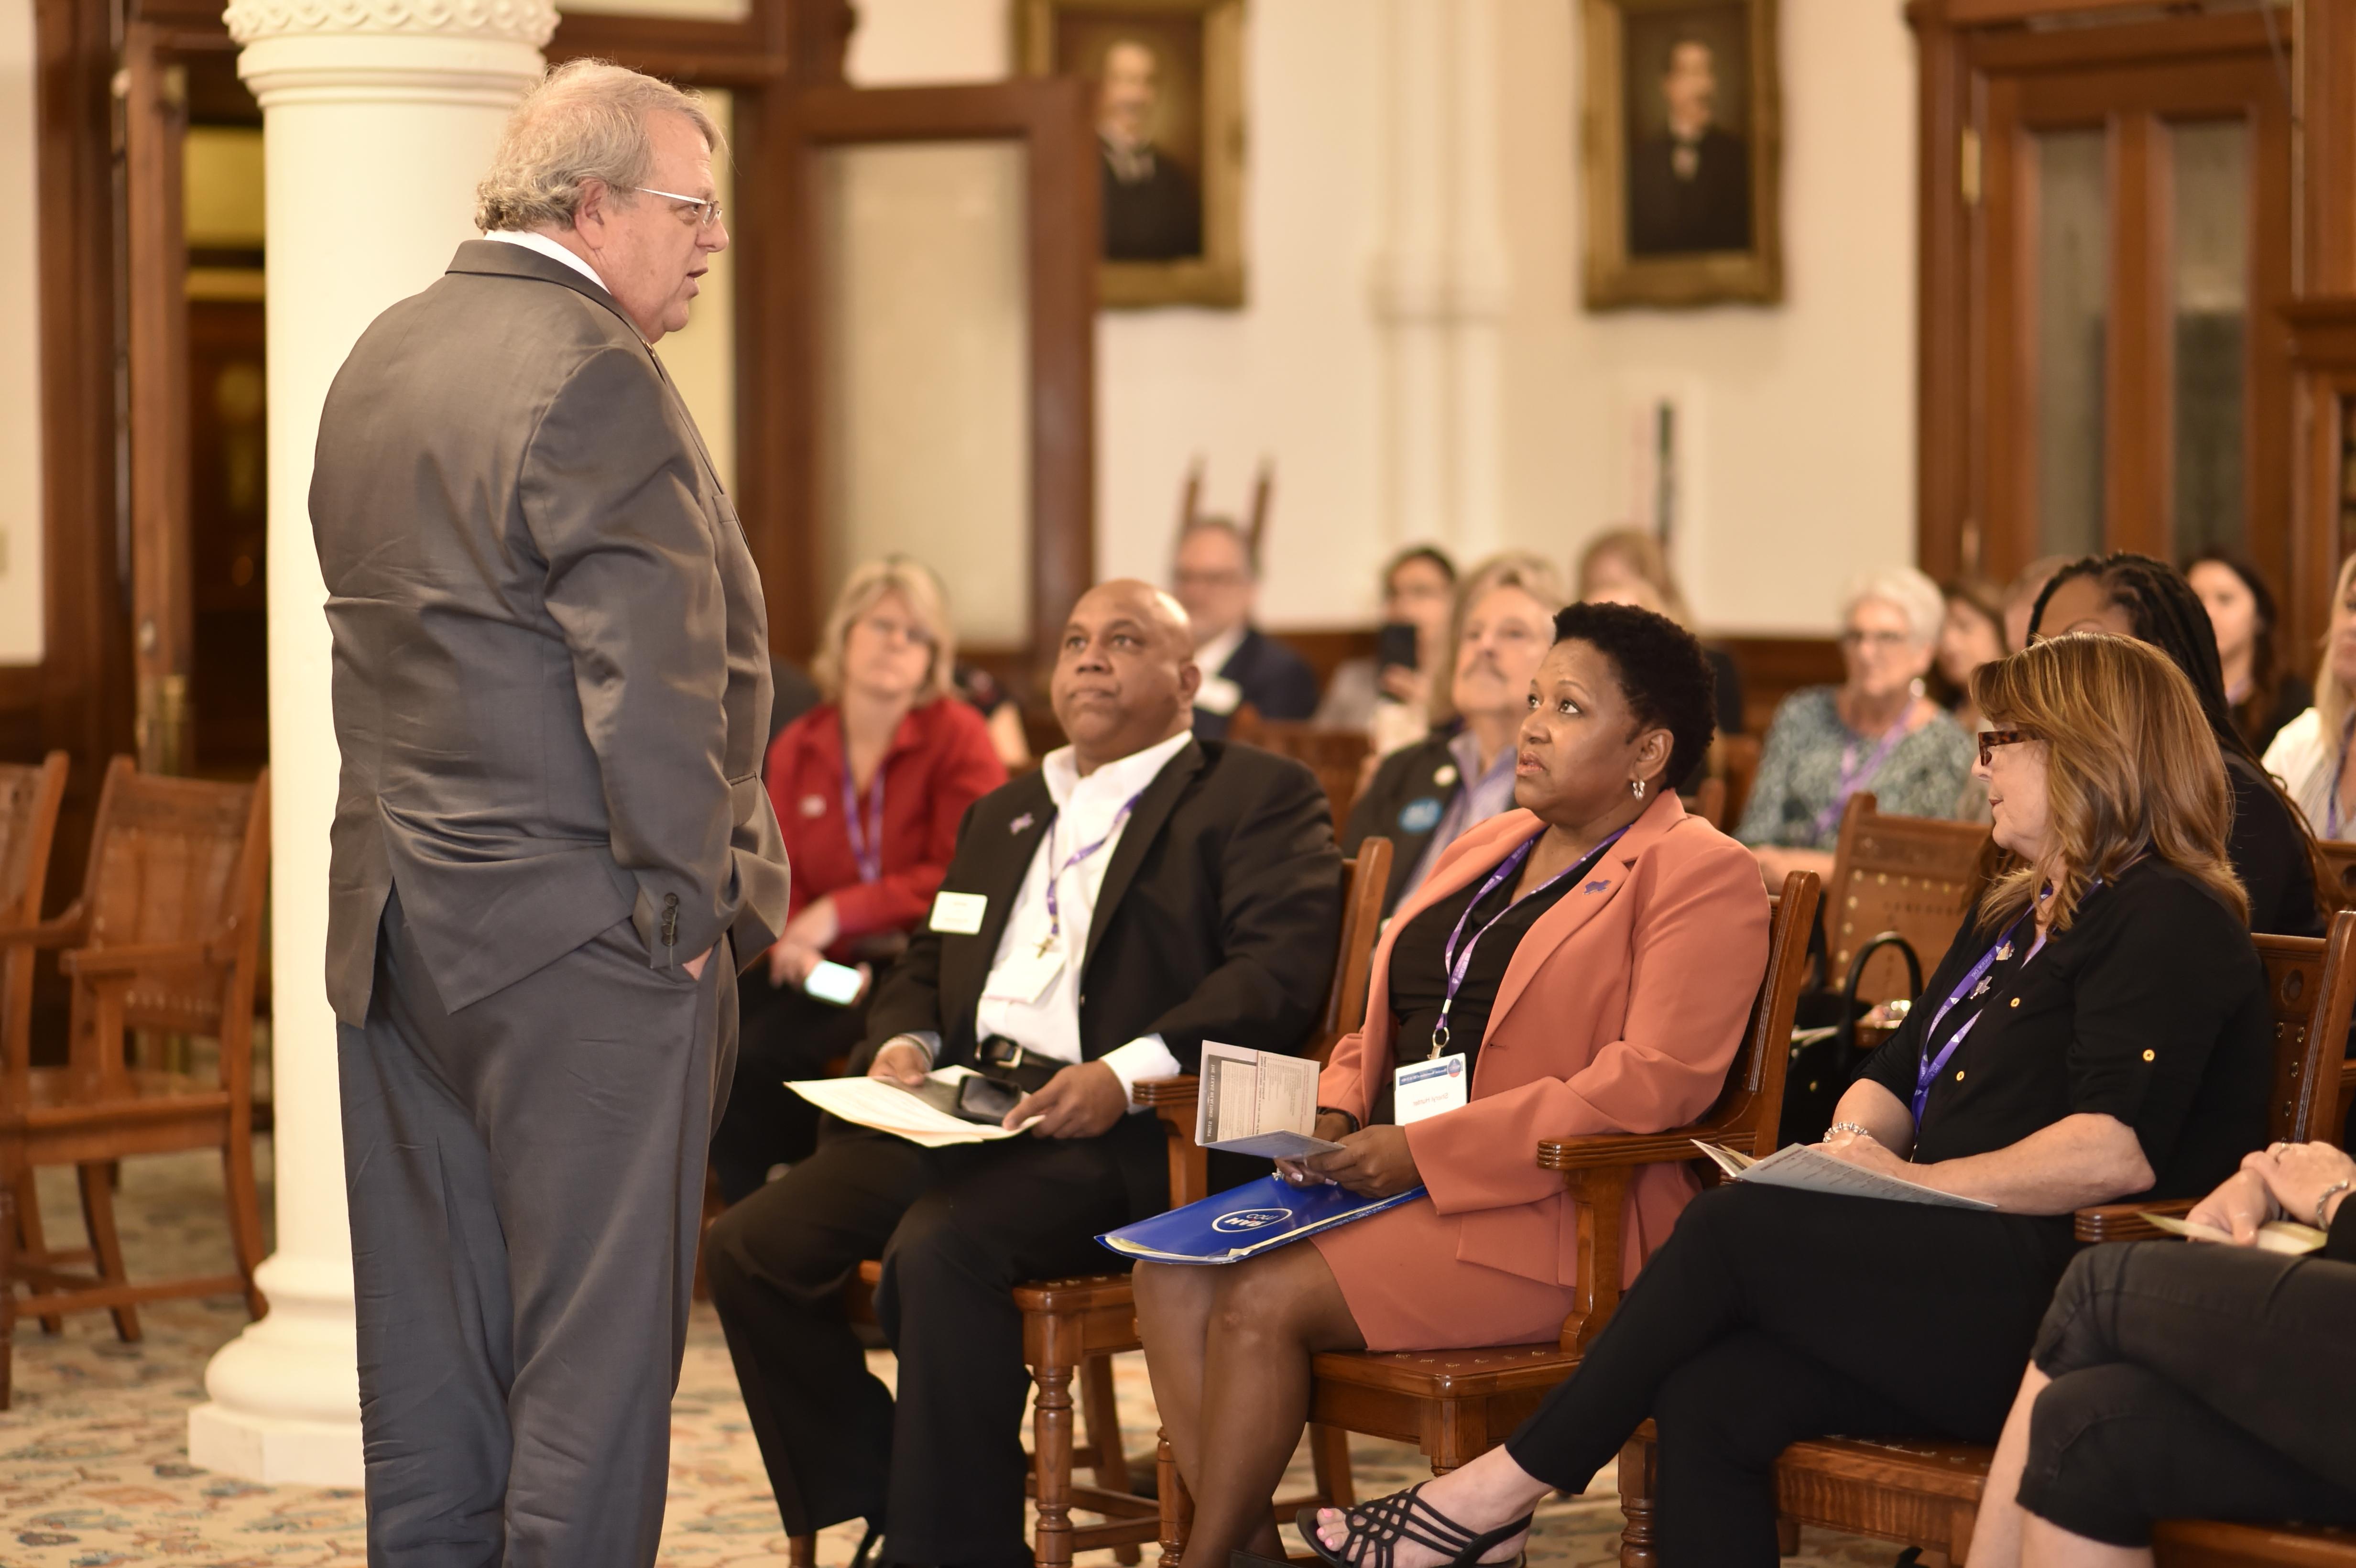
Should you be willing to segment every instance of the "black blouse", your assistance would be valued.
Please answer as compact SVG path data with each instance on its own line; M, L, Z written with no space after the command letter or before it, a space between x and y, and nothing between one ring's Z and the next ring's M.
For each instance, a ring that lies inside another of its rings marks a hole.
M2082 900L2072 923L2028 960L2034 928L2023 923L2013 960L1997 967L1978 1020L1929 1088L1913 1157L1924 1164L2004 1148L2073 1113L2108 1114L2133 1128L2156 1178L2150 1198L2200 1197L2236 1168L2242 1155L2265 1143L2272 1029L2265 972L2242 923L2198 880L2150 856ZM1926 1030L1940 1005L1998 937L1973 919L1958 935L1903 1027L1863 1064L1860 1073L1911 1106Z
M1433 1030L1440 1019L1447 978L1443 952L1450 934L1479 891L1485 876L1411 917L1394 945L1390 962L1388 1003L1395 1027L1395 1059L1400 1065L1426 1060L1431 1051ZM1468 1084L1502 981L1517 947L1537 919L1559 901L1578 879L1566 876L1515 903L1512 900L1515 879L1509 879L1480 901L1465 929L1468 940L1484 920L1499 916L1475 945L1449 1018L1450 1040L1444 1054L1461 1051L1465 1055Z
M2324 922L2317 901L2313 869L2303 837L2290 815L2290 807L2257 768L2230 751L2223 757L2234 810L2227 847L2228 856L2250 896L2250 930L2258 933L2310 937L2323 935Z

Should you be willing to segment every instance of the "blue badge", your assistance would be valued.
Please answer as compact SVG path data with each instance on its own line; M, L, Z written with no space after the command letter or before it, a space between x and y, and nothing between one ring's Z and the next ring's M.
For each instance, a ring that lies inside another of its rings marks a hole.
M1238 1233L1262 1229L1289 1221L1292 1216L1292 1210L1281 1208L1250 1209L1219 1216L1213 1222L1213 1231L1225 1233Z
M1439 824L1444 809L1444 803L1437 797L1425 796L1410 801L1402 810L1398 818L1398 827L1405 833L1420 834L1431 831Z

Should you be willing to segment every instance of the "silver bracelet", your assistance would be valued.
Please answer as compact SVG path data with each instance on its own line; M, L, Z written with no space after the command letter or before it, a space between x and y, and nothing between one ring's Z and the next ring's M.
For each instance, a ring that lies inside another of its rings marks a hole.
M2329 1229L2325 1217L2326 1207L2333 1197L2356 1186L2356 1180L2342 1179L2325 1189L2318 1200L2314 1211L2314 1226L2319 1230Z
M1833 1124L1826 1129L1826 1139L1833 1133L1845 1132L1858 1136L1872 1136L1869 1129L1857 1123L1845 1121Z

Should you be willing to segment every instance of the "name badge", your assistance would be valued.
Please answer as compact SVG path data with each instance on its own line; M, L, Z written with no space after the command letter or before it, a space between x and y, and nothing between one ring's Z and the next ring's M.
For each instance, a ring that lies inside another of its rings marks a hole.
M1397 1068L1394 1076L1394 1114L1397 1125L1404 1125L1466 1105L1468 1094L1468 1076L1465 1054L1459 1052Z
M1064 954L1059 950L1042 955L1024 946L992 969L986 981L983 998L1027 1005L1037 1003L1064 969Z
M943 891L937 893L929 922L929 929L938 933L973 935L981 930L988 901L987 895Z

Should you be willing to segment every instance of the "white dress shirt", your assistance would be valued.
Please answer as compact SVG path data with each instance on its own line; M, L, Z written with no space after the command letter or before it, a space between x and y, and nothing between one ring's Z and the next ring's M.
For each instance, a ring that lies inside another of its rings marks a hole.
M976 1038L1001 1035L1034 1054L1072 1063L1084 1060L1080 1033L1078 975L1103 880L1128 824L1122 808L1149 785L1192 738L1184 732L1081 776L1070 746L1051 752L1042 763L1042 775L1057 812L1034 855L1014 901L977 1009ZM1124 1043L1098 1059L1113 1071L1126 1094L1138 1080L1179 1075L1182 1066L1157 1033ZM1047 960L1060 954L1063 961L1042 988L1033 989L1044 942ZM937 1056L938 1036L928 1033L899 1036ZM1059 921L1051 921L1045 897L1050 877L1055 876ZM1102 846L1084 859L1070 863L1078 850L1102 838Z
M611 291L593 267L575 253L545 235L529 231L494 231L484 235L485 239L531 250L553 259L581 273L610 294Z
M1198 647L1194 656L1202 678L1194 703L1195 707L1222 717L1232 715L1241 703L1243 695L1238 685L1220 673L1245 639L1250 626L1243 622Z

